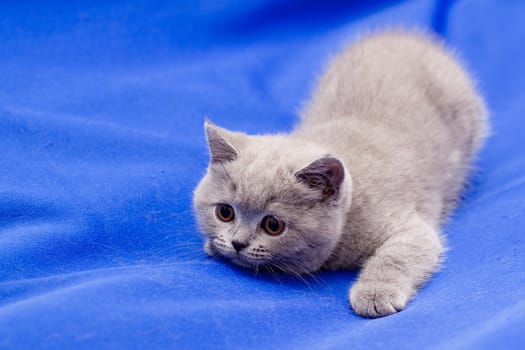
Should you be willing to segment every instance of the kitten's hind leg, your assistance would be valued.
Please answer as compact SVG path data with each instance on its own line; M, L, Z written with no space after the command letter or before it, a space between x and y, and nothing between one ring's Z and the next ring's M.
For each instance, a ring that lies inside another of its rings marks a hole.
M418 287L423 284L438 267L443 248L439 234L415 213L403 226L393 232L390 236L365 263L356 282L350 290L350 302L355 312L363 317L380 317L395 313L404 309L408 301L415 293Z

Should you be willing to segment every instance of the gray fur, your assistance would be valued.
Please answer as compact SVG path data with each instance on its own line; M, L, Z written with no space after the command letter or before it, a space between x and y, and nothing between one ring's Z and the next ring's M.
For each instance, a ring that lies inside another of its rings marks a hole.
M222 256L239 265L252 268L277 268L293 274L311 273L322 268L335 269L362 268L358 280L351 288L349 298L355 312L365 317L378 317L401 311L416 291L438 268L445 247L439 227L457 201L467 178L469 166L487 134L486 110L466 73L440 44L424 36L390 32L361 39L334 59L321 79L314 95L302 114L301 121L291 134L254 136L231 132L207 122L206 127L212 159L207 172L195 191L194 201L197 219L207 239L205 249L208 254ZM267 235L259 225L265 215L273 215L287 222L285 231L279 236ZM218 220L214 212L216 203L229 203L235 210L235 219L229 223ZM237 253L230 243L234 238L249 245ZM325 169L319 177L311 176L312 169ZM336 170L337 164L326 159L340 161L342 174ZM324 190L325 186L333 186L334 191Z

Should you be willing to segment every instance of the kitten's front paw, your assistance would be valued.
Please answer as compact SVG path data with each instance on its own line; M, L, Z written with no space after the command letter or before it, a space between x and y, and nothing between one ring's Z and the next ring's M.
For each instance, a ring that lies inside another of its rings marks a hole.
M366 317L373 318L385 316L395 313L404 309L411 295L403 292L400 288L395 285L382 282L368 282L366 283L358 281L350 290L350 302L355 312L361 316Z

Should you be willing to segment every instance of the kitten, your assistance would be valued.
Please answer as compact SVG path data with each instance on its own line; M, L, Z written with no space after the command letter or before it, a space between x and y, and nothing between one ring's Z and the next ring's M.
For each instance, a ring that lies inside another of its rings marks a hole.
M457 202L469 171L469 164L482 144L488 129L484 104L466 73L441 45L423 36L396 32L389 32L364 38L334 58L323 76L297 127L289 134L252 136L223 129L206 121L205 126L211 157L208 171L195 190L194 202L197 219L206 237L205 250L209 255L223 257L243 267L279 269L292 274L307 274L322 269L361 268L359 278L349 291L350 303L357 314L367 317L380 317L402 310L416 291L438 268L445 247L439 227Z

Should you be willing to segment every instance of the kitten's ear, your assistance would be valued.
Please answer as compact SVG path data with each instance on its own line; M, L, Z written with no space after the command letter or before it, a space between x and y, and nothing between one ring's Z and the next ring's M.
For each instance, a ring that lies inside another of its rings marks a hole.
M221 128L212 123L206 118L204 125L209 148L211 156L211 163L220 162L226 162L235 160L237 158L238 154L237 150L236 150L227 139L233 136L228 130Z
M315 190L319 191L322 197L322 201L333 197L337 198L339 193L340 188L345 176L344 166L343 166L342 162L335 158L327 156L319 159L313 162L304 168L295 173L296 178L302 183Z

